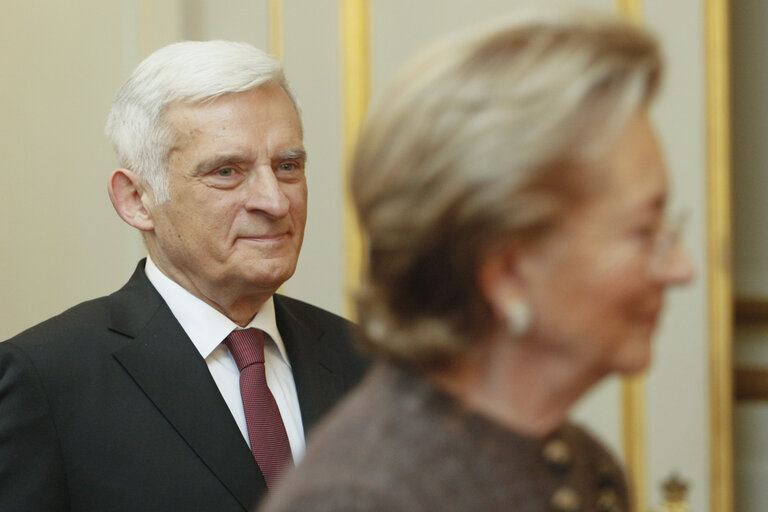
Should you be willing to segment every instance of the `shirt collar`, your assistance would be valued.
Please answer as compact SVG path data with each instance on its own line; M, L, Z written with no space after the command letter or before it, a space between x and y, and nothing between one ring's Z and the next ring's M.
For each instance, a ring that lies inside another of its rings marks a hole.
M207 358L223 341L230 332L240 327L222 313L194 295L167 276L155 265L151 258L147 255L145 267L146 276L162 297L179 323L193 343L203 358ZM262 306L258 312L245 328L253 327L263 330L271 337L278 349L281 357L286 363L290 365L284 344L277 327L275 312L274 300L271 296Z

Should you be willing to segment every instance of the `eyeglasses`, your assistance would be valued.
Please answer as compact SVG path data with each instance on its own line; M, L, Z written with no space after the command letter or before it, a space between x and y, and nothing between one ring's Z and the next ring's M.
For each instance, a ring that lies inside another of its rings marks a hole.
M653 275L657 275L662 270L663 266L668 260L670 256L677 247L680 241L690 214L689 210L683 210L668 217L664 222L653 244L649 266L649 272Z

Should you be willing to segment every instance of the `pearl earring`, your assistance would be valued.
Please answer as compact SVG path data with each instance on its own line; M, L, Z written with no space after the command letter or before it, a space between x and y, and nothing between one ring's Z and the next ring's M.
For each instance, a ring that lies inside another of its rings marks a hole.
M531 321L531 313L527 302L522 299L513 299L506 306L506 322L508 331L515 337L520 337L527 333L530 327Z

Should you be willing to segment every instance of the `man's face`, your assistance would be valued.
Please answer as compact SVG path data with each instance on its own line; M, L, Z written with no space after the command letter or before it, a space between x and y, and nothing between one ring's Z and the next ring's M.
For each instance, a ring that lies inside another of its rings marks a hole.
M234 319L231 310L241 309L244 303L256 304L252 317L265 299L293 274L302 243L307 211L307 189L305 177L305 157L300 120L286 92L277 84L268 84L251 91L227 94L209 103L172 105L164 116L176 137L176 142L169 155L168 164L170 199L161 205L147 204L154 228L147 238L150 255L161 270L191 292Z

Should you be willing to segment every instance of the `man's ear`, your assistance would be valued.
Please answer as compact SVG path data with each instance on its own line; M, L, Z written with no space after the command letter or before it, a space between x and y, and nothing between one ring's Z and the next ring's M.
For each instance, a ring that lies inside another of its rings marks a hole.
M119 216L128 224L142 231L152 231L155 227L145 202L152 201L148 188L135 172L125 169L116 169L111 175L108 182L108 190L110 199Z

